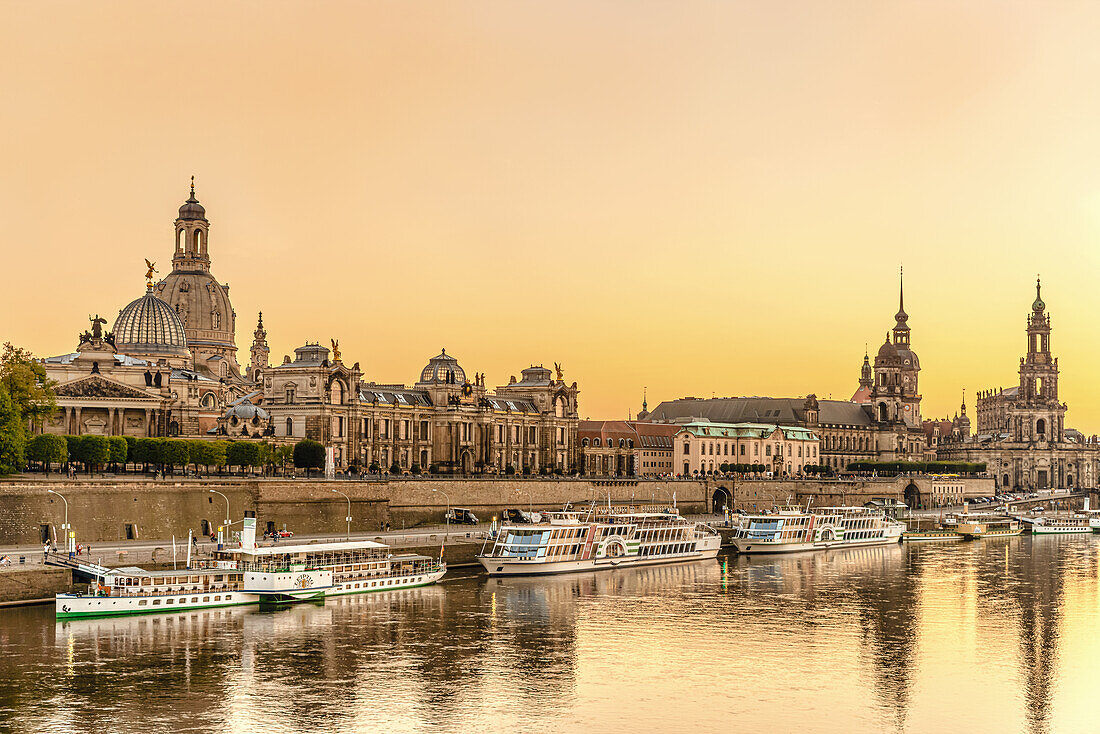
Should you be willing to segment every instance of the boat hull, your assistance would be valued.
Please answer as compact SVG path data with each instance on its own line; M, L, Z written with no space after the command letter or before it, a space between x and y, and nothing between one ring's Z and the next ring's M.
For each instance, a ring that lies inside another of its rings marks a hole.
M815 542L804 542L772 543L752 539L734 538L730 540L730 545L736 549L738 553L747 555L793 553L859 547L875 546L897 544L902 537L898 535L883 536L883 537L847 541L843 540Z
M703 560L715 558L721 548L717 541L693 552L652 558L624 557L547 562L535 560L481 556L476 557L490 576L519 576L552 575L657 565Z
M930 532L906 532L902 534L902 542L934 542L957 541L963 540L963 534L952 531L942 531L938 532L932 531Z
M257 605L281 605L306 601L318 601L328 597L405 589L430 585L438 582L446 572L445 566L436 571L406 576L361 580L339 583L311 595L306 591L292 598L280 599L271 594L262 595L245 592L159 595L114 597L68 594L57 594L55 600L55 615L58 620L188 611L234 606Z
M1031 525L1031 533L1034 535L1055 535L1078 534L1090 534L1095 531L1088 526L1072 527L1050 527L1039 525Z

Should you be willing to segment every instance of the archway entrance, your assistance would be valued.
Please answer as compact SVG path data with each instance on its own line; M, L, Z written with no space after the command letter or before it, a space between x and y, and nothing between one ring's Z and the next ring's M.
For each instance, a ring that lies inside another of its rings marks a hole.
M211 529L209 521L203 518L200 522L200 535L208 537L211 533Z
M910 483L904 490L904 500L906 505L911 509L916 509L920 507L921 501L921 497L919 489L914 483Z
M717 487L712 496L712 512L719 515L723 514L726 510L732 510L733 504L731 493L725 487Z

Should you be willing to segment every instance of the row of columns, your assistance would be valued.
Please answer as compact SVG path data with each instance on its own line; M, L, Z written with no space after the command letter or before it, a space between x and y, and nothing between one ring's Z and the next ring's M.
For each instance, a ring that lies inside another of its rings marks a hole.
M69 435L80 435L84 433L81 421L83 406L61 406L63 417L64 432ZM125 435L125 412L128 408L107 406L107 416L106 435L117 436ZM164 409L152 408L136 408L144 411L145 421L145 436L154 437L162 434L161 425L167 413Z

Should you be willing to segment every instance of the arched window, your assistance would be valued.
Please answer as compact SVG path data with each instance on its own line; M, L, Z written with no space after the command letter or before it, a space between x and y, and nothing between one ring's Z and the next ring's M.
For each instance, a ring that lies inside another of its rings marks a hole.
M293 419L288 417L286 420L286 436L293 436Z
M623 439L619 439L619 448L625 448L625 440Z
M177 230L176 245L176 253L180 255L183 251L185 244L185 231L182 227Z
M879 403L879 420L882 422L886 422L889 420L888 411L887 407L885 403Z
M582 438L582 446L586 448L589 447L589 443L590 443L588 438L584 438L583 440Z
M344 404L344 387L342 382L338 380L334 380L330 388L330 402L333 404Z
M598 437L593 439L593 447L600 447L601 443L599 438Z
M1046 424L1044 419L1041 418L1036 421L1036 430L1037 434L1041 436L1046 434Z
M286 396L285 400L286 404L293 404L295 400L296 394L296 390L294 386L286 386Z
M212 313L212 328L216 329L220 329L220 314L217 310Z
M196 255L202 255L202 234L203 234L201 229L196 229L194 234L195 234L194 240L195 246L194 251Z

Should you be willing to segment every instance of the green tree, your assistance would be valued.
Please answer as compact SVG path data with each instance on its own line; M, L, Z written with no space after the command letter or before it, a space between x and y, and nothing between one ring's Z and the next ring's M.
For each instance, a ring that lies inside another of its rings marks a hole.
M57 409L54 388L56 382L48 378L43 364L35 360L31 352L14 346L10 343L5 343L0 358L0 380L20 417L31 425L41 427L44 419L54 414Z
M274 448L272 460L275 466L284 469L293 461L293 447L289 445L281 445Z
M325 461L325 450L323 445L315 441L305 439L294 444L293 458L294 466L298 468L303 468L307 470L307 477L309 469L319 469L324 467Z
M0 382L0 475L12 474L22 470L25 462L26 440L22 415L12 399L6 386Z
M274 451L273 446L265 442L256 444L256 454L254 466L261 468L267 467L273 463Z
M165 439L161 447L161 463L166 464L170 469L176 466L184 467L190 463L189 445L190 441L177 439Z
M372 461L367 470L371 473L379 473L381 468L377 461Z
M394 461L391 465L388 472L392 475L400 475L402 472L401 466L398 462Z
M49 471L52 463L64 464L68 459L68 444L63 436L52 434L39 434L34 436L27 442L26 457L28 461L39 462L45 471Z
M135 456L136 450L137 438L132 436L125 436L124 439L127 444L127 463L136 463Z
M226 456L226 461L229 466L237 466L242 469L262 465L261 444L252 441L244 440L238 441L231 441L227 447Z
M188 441L188 446L190 463L194 465L197 474L201 467L209 468L210 464L211 452L210 448L214 442L198 439L192 439Z
M109 461L117 469L120 465L124 466L127 460L128 454L128 444L124 437L112 436L107 438L109 449Z
M421 468L419 463L413 463L410 468L410 474L415 475L421 475Z
M146 470L150 464L160 464L160 456L158 440L151 438L138 438L135 442L130 459L134 464L143 464Z
M97 468L110 460L110 448L107 437L99 435L86 435L78 437L77 449L75 458L84 465L87 471L94 472Z

